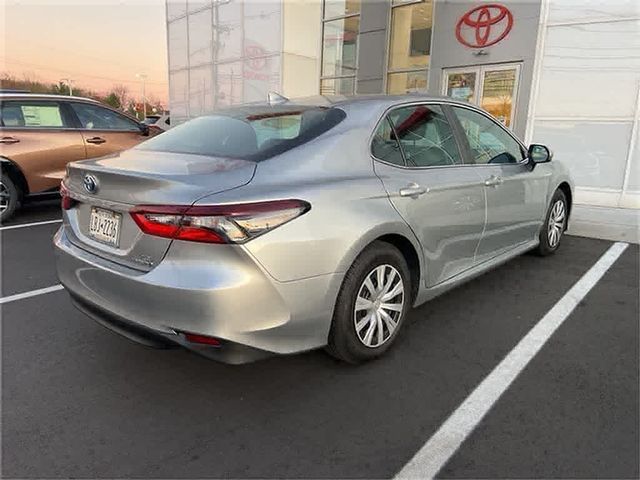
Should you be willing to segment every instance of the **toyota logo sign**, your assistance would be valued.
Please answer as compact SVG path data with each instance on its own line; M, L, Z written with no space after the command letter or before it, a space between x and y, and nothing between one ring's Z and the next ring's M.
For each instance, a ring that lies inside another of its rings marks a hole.
M484 4L468 11L461 17L457 23L455 32L457 40L464 45L473 48L481 48L493 45L504 39L509 33L513 25L513 15L505 6L498 4Z
M86 174L83 179L83 184L84 188L87 192L92 194L97 192L98 188L98 181L96 177L92 175L88 174Z

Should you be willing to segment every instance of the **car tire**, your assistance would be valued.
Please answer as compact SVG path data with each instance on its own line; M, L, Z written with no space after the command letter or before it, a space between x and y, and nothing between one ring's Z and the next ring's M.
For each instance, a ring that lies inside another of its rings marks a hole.
M411 304L411 279L407 262L399 250L389 243L376 241L360 254L346 273L335 306L327 347L328 353L338 359L349 363L356 364L379 357L389 349L400 331Z
M3 173L3 174L0 180L0 223L3 223L10 219L14 214L20 203L20 192L19 190L9 176Z
M556 252L560 246L562 238L567 226L568 214L568 203L565 194L560 190L556 190L553 196L545 218L545 221L539 234L539 244L535 252L541 256L547 256Z

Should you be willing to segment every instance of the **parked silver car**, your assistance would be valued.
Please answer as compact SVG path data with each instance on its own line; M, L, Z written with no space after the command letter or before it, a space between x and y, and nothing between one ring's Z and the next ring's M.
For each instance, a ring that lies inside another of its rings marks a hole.
M567 225L572 201L572 184L567 172L542 144L526 147L494 118L476 107L449 99L406 95L308 99L300 101L235 107L190 121L121 154L69 164L62 188L64 221L55 238L58 275L77 307L95 320L131 338L150 345L179 344L214 358L237 364L269 353L288 354L324 347L339 359L355 363L381 356L394 342L411 308L515 256L535 248L542 256L556 252Z

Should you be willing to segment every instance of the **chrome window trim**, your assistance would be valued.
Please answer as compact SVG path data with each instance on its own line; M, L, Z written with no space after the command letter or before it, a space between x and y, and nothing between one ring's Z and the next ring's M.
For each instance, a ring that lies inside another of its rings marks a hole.
M67 127L48 127L36 126L32 127L18 126L14 127L12 126L0 126L0 130L6 130L31 132L40 130L49 131L62 131L60 132L68 131L66 132L72 131L76 131L79 129Z
M523 143L511 132L492 116L478 107L468 104L464 104L454 101L445 99L441 100L429 100L405 102L392 105L387 107L376 123L370 135L368 142L368 146L370 157L374 160L393 167L411 170L421 170L441 168L480 167L513 166L528 164L528 158L525 156L520 162L509 164L476 164L464 163L457 165L445 165L417 167L402 166L390 163L379 158L373 155L372 146L373 139L381 121L384 120L391 111L400 108L416 105L446 105L463 108L479 113L501 127L512 138L520 145L525 153L527 150ZM464 162L464 154L460 151L463 162ZM458 146L459 151L461 146Z
M40 127L42 126L34 127L14 127L0 126L0 130L10 130L27 131L32 132L38 130L55 131L78 132L91 132L114 133L141 133L141 129L131 130L100 129L88 129L72 127Z

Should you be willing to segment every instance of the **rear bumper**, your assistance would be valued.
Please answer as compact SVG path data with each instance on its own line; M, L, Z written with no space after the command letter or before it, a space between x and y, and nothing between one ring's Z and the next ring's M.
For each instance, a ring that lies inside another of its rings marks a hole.
M220 347L211 347L189 343L180 333L168 334L153 330L119 317L108 311L104 310L69 292L72 303L76 308L103 326L137 343L156 348L169 348L177 346L181 346L198 353L208 358L231 364L242 364L258 360L273 355L273 353L234 343L222 341Z
M220 360L238 364L233 358L225 358L225 353L241 353L235 357L252 359L269 353L290 354L321 347L326 344L334 305L342 275L322 275L297 281L281 283L276 281L258 265L242 247L174 242L163 260L152 271L144 273L118 265L87 252L69 242L63 225L54 238L58 276L77 307L96 321L134 340L151 345L168 342L178 344ZM204 347L187 343L179 332L190 332L222 339L222 347Z

